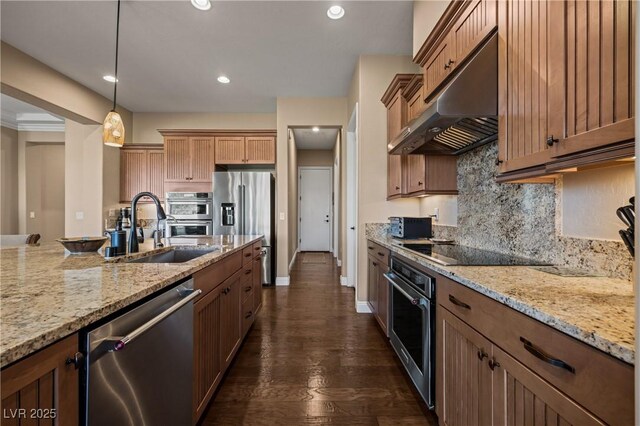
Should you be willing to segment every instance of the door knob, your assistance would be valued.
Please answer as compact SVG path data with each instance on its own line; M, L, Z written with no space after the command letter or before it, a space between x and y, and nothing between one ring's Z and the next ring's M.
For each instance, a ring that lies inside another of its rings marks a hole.
M353 226L348 229L352 230L355 230L355 227Z

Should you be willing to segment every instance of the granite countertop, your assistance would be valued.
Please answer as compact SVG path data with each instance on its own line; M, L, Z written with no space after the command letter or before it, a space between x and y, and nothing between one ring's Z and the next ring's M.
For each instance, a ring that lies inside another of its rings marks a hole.
M184 263L165 264L155 263L122 263L126 258L139 257L157 252L184 248L180 246L155 249L147 243L140 246L140 253L107 261L100 253L71 254L58 243L44 243L39 246L0 249L0 367L5 366L85 327L203 268L224 258L261 239L261 236L214 236L182 240L184 244L216 247L217 250ZM180 244L179 240L171 239L170 244Z
M443 266L393 244L394 240L388 237L367 236L373 241L395 252L429 268L443 275L585 343L630 364L634 364L635 357L634 320L634 296L632 283L626 280L602 277L564 277L523 266Z

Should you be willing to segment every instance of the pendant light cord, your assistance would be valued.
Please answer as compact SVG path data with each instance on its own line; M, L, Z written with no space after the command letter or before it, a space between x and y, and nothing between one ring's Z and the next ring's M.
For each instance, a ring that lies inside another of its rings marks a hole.
M115 111L116 107L117 90L118 78L118 62L119 40L119 34L120 14L120 10L121 2L122 1L118 0L117 5L117 13L116 34L116 38L115 61L115 76L114 74L115 80L114 86L113 105L113 111Z

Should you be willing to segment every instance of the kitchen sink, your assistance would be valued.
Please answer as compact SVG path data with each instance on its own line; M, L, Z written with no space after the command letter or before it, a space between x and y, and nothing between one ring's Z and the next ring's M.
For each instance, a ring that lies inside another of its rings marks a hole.
M125 261L127 263L183 263L207 254L219 250L219 248L210 248L206 249L176 249L160 253L150 255Z

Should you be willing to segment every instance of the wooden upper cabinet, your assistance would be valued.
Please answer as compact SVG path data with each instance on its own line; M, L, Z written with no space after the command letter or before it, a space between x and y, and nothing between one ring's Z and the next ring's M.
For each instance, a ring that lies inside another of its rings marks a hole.
M190 181L197 182L212 182L212 174L215 168L214 153L215 153L213 137L189 137L190 151L190 158L191 156L190 166L191 170L190 175Z
M424 91L425 101L429 100L435 92L435 90L450 74L455 64L455 60L453 56L454 50L452 46L453 37L449 35L440 43L428 59L423 68L424 77Z
M387 186L387 195L388 199L400 196L404 193L404 186L405 188L403 168L406 160L406 156L398 155L388 155Z
M426 108L426 104L424 101L423 81L424 79L422 74L415 74L413 77L403 89L402 94L407 103L407 124L419 116Z
M451 53L452 69L454 69L460 64L484 42L497 26L497 0L473 0L458 19L451 30L451 46L454 51Z
M245 158L247 164L274 164L276 160L275 156L276 150L276 144L275 137L271 136L256 137L254 136L248 136L245 138L246 154Z
M74 334L47 347L3 369L1 376L1 388L2 400L1 409L3 413L2 425L50 424L75 426L79 424L79 403L80 399L79 390L80 383L79 372L72 363L67 364L67 359L73 359L79 348L78 335ZM11 418L20 408L26 410L21 418L17 417Z
M554 46L554 60L564 64L564 71L558 75L557 90L550 93L554 103L560 106L559 111L564 111L564 122L550 129L549 135L558 141L550 140L554 157L562 156L634 139L634 57L635 53L634 22L636 2L625 0L593 0L553 2L554 31L562 38Z
M406 176L406 194L413 194L419 192L424 191L426 187L426 163L424 155L408 155L406 162L407 173Z
M245 137L237 136L221 136L215 138L215 156L216 164L245 164Z
M406 194L411 196L429 194L457 194L457 157L453 156L425 155L408 155L406 162Z
M407 111L407 101L403 95L403 90L413 78L415 74L396 74L389 85L381 100L387 109L387 141L390 142L399 135L408 122Z
M164 199L164 154L161 146L127 145L121 149L120 156L120 202L130 202L135 195L141 192L146 191L153 193L160 199ZM151 202L150 198L145 197L140 200L142 202Z
M189 144L189 140L186 136L175 137L172 136L164 138L165 182L183 182L189 180L191 169L191 161Z

